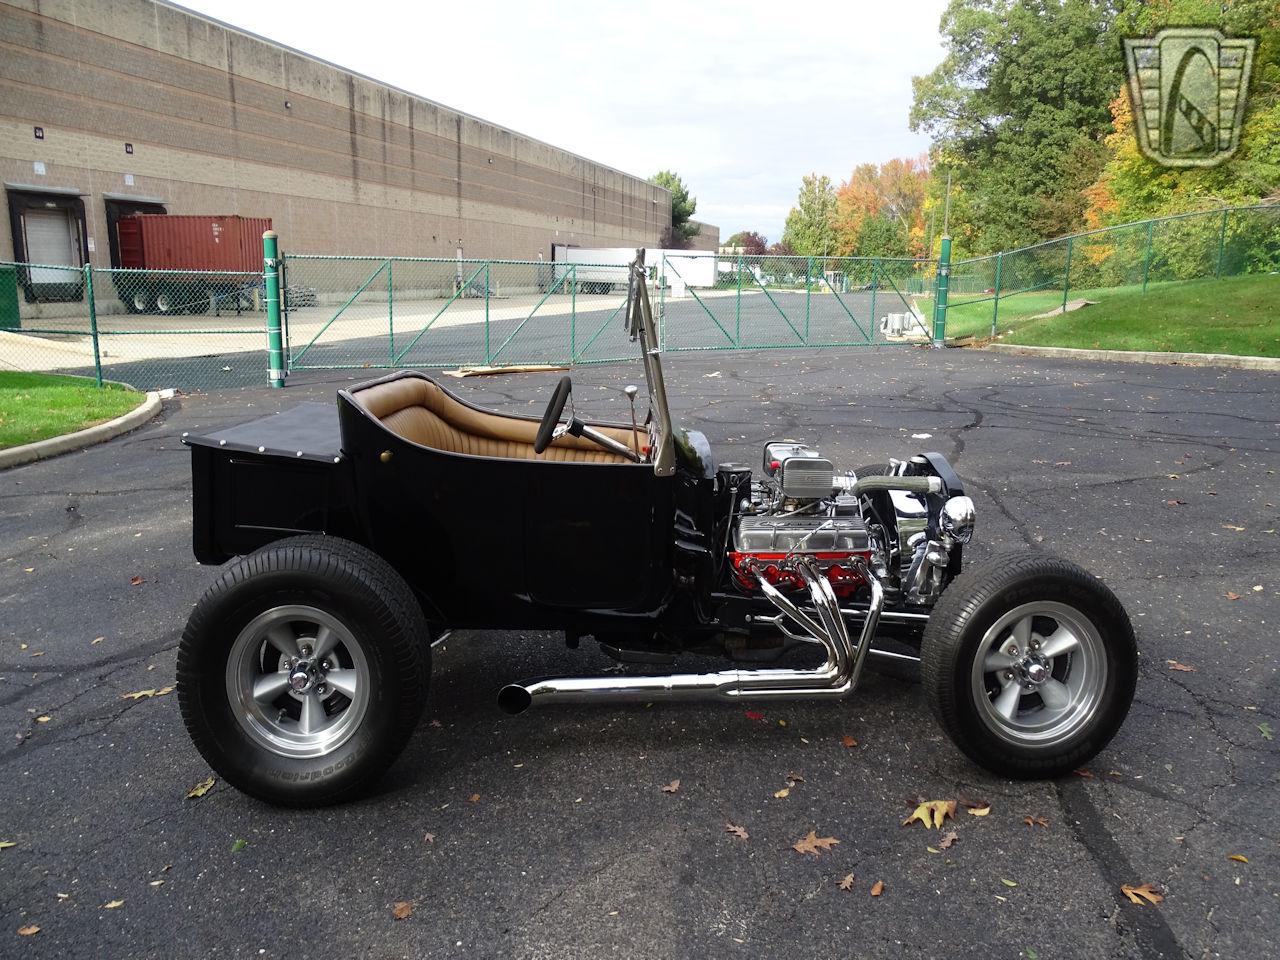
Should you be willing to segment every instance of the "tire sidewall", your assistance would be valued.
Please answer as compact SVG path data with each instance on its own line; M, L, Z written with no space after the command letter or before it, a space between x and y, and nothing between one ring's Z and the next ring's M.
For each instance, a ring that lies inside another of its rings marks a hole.
M1050 776L1072 771L1093 756L1112 739L1127 714L1136 684L1136 652L1131 625L1119 601L1105 586L1077 568L1068 567L1069 577L1059 570L1013 576L968 607L945 630L949 637L925 645L924 656L941 657L935 683L948 685L950 689L930 699L946 727L948 711L957 729L948 731L964 752L984 767L1011 776ZM1095 716L1067 739L1049 746L1019 745L1000 737L984 720L972 686L972 666L983 637L1002 615L1019 606L1038 601L1055 601L1071 607L1090 622L1101 639L1106 661L1106 679ZM954 705L954 711L938 710L939 698Z
M243 791L275 802L308 801L350 790L367 775L364 768L394 735L406 700L405 678L383 636L387 624L373 594L302 570L280 569L264 571L236 583L199 608L184 633L179 673L190 681L180 687L182 712L199 750L223 777ZM274 753L254 739L239 721L226 690L226 663L238 635L252 619L270 608L294 603L318 607L342 622L362 649L368 664L370 681L364 716L349 738L330 754L309 758L284 757Z

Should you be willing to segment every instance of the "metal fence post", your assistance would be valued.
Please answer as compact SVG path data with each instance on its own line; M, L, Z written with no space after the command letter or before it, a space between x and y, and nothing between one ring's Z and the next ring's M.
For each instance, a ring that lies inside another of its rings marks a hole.
M485 320L484 325L485 347L485 364L487 365L491 362L490 319L491 279L491 263L486 260L485 267Z
M1150 266L1152 257L1153 237L1154 220L1149 220L1147 224L1147 240L1144 258L1144 262L1142 284L1142 294L1147 293Z
M741 307L742 285L743 257L740 252L738 256L737 273L737 287L735 313L735 345L741 347Z
M951 252L951 237L945 234L940 240L939 258L936 282L935 303L932 347L943 348L945 341L946 318L949 284Z
M389 359L391 366L395 365L393 305L392 261L389 257L386 261L387 279L388 313L389 345Z
M1066 309L1069 286L1069 282L1073 247L1072 237L1067 237L1067 248L1064 272L1064 285L1062 307L1062 314L1067 313Z
M870 334L869 340L874 340L875 332L875 326L877 322L876 311L876 302L878 287L879 276L882 264L880 257L873 258L872 267L871 298L869 324Z
M570 333L570 362L572 363L576 356L576 295L577 291L576 274L576 264L570 266L571 274L571 310Z
M85 294L88 302L89 322L93 354L96 385L101 388L103 384L99 338L96 316L96 307L93 284L93 270L91 264L87 262L83 265L85 281Z
M806 344L809 338L810 316L811 284L814 257L810 256L807 258L806 277L806 309L804 333L803 339Z
M995 273L993 308L991 334L994 338L997 332L998 312L999 301L1002 279L1002 265L1003 251L997 252L997 261Z
M1225 238L1228 218L1230 211L1229 209L1224 209L1219 235L1217 257L1215 271L1215 279L1220 279L1224 254Z
M269 383L272 388L283 388L285 376L281 326L279 270L278 235L274 230L268 230L263 235L264 279L269 360Z
M656 275L659 292L658 339L659 351L665 350L666 334L665 295L665 283L666 255L663 254Z

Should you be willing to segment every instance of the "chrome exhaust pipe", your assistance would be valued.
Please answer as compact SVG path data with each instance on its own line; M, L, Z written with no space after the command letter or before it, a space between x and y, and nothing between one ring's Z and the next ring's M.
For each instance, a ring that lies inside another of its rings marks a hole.
M844 698L856 687L883 609L884 595L881 584L860 561L854 564L871 589L870 603L856 645L851 641L837 600L828 580L805 558L792 562L805 585L817 616L813 618L755 572L766 598L810 636L798 636L779 621L780 628L791 636L820 644L826 652L825 663L814 669L779 668L654 676L561 677L502 687L498 695L498 706L509 714L520 714L530 707L560 703L605 701L636 702L723 699L728 700L763 699Z

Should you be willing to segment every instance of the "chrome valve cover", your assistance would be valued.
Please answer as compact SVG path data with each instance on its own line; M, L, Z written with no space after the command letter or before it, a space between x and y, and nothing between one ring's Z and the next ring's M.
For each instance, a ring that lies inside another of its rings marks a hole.
M735 549L741 553L816 553L837 552L866 553L870 548L865 526L859 518L842 516L828 517L818 515L796 516L761 515L740 517L734 533Z

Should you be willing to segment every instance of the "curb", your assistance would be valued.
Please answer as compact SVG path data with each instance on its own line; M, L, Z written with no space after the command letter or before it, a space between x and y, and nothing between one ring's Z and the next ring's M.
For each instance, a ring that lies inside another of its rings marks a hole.
M1193 366L1210 366L1259 371L1280 372L1280 358L1199 353L1139 351L1124 351L1054 347L1043 347L998 343L991 343L980 349L998 353L1046 358Z
M117 418L71 433L0 451L0 470L74 451L108 440L135 429L160 412L163 407L159 392L148 392L143 403L131 411Z

